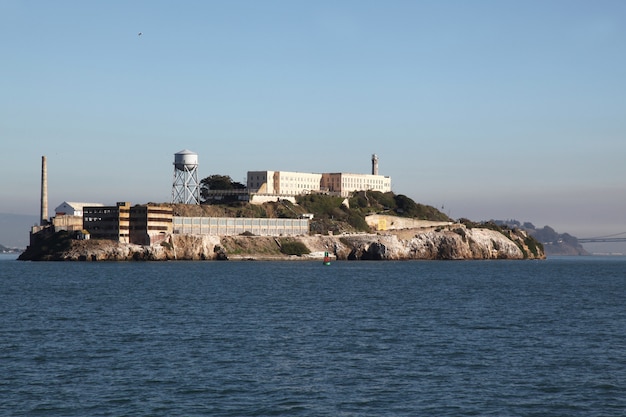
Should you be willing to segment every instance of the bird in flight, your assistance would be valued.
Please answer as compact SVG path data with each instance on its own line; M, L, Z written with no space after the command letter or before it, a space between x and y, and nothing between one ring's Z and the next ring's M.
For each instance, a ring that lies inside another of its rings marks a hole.
M140 32L139 31L138 36L142 36L142 32Z

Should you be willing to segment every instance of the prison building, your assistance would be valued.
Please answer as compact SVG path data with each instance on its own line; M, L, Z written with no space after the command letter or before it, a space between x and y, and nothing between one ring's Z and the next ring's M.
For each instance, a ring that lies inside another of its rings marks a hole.
M247 186L249 193L254 194L285 195L300 195L320 191L320 181L323 174L297 172L279 171L248 171L247 176Z
M87 230L93 239L108 239L124 243L129 243L130 217L130 202L119 202L114 206L83 206L83 228Z
M368 174L336 173L323 173L321 180L321 189L326 190L331 193L340 195L347 198L352 193L358 191L368 191L391 192L391 178L387 176Z
M320 174L310 173L278 171L247 171L247 187L250 195L269 195L292 196L321 192L339 195L345 197L356 191L370 191L391 192L391 177L371 174L333 173L324 173Z
M65 231L75 232L83 230L83 209L85 206L98 207L104 206L100 203L74 202L68 202L66 201L55 208L55 215L52 219L52 223L55 232Z
M162 205L149 204L145 205L137 205L130 208L130 220L129 239L130 243L142 245L150 245L161 242L165 239L167 235L172 233L173 229L173 211L171 207Z

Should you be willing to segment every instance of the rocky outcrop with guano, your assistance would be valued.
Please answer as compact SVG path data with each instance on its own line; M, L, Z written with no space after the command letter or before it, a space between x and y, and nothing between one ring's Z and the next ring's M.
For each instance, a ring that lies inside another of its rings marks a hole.
M481 228L469 228L460 224L452 224L446 227L392 230L387 232L346 234L336 236L322 235L287 237L183 235L170 235L162 243L151 246L144 246L99 240L77 241L58 233L49 238L55 242L44 240L34 247L29 247L19 258L24 260L116 261L213 260L293 260L322 259L324 252L328 252L339 260L453 260L476 259L544 259L545 255L542 246L525 232L518 229L500 231ZM295 255L285 251L286 243L298 242L306 251Z

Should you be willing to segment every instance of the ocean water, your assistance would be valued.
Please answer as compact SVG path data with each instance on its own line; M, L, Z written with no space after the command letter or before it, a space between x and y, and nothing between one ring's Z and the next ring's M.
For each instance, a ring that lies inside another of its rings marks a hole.
M378 262L335 262L329 267L317 262L29 263L2 258L0 262L0 415L7 416L621 416L626 414L626 258L558 258L542 261Z

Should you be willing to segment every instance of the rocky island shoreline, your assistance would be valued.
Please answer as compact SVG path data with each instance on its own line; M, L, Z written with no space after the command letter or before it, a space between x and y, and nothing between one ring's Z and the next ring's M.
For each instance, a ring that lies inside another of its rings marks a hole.
M19 260L44 261L160 261L183 260L310 260L321 259L326 251L336 260L416 260L545 259L543 247L523 230L517 229L492 230L488 228L472 227L457 223L446 226L413 228L374 233L350 233L338 235L307 235L284 237L252 236L216 236L169 234L161 244L146 246L103 240L75 240L65 233L56 233L30 247L20 256Z

